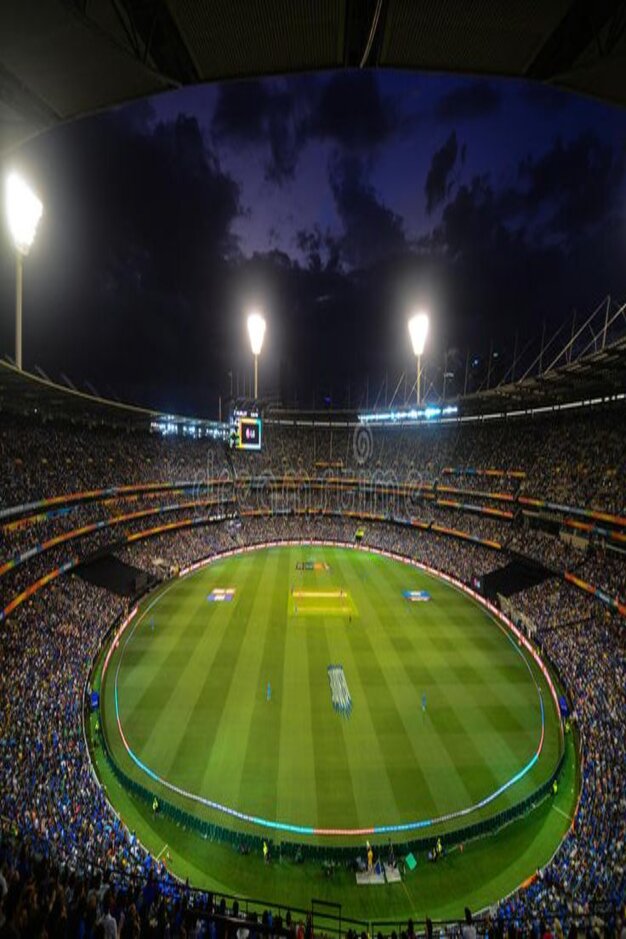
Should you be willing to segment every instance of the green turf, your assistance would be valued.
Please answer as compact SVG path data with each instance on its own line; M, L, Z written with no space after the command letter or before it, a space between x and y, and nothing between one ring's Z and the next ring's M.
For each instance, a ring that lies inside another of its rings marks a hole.
M134 798L119 785L97 747L93 752L100 776L109 797L129 827L155 856L167 857L167 865L178 877L187 878L196 886L219 893L259 898L264 906L281 904L290 908L310 909L313 897L340 904L343 916L371 920L391 920L399 933L408 917L441 919L462 917L465 905L478 912L511 892L549 860L567 830L574 809L579 784L573 742L569 736L557 798L547 799L529 815L491 836L466 845L463 852L455 850L436 865L429 863L423 854L418 856L417 870L406 875L403 883L376 888L356 887L353 875L345 871L336 872L331 880L326 877L320 864L308 863L300 865L283 861L264 865L260 853L242 858L232 847L205 841L194 833L180 828L164 817L154 817L149 806Z
M546 713L546 733L542 755L532 770L494 802L468 817L471 822L498 812L528 795L551 774L559 755L558 721L544 680L481 607L440 580L398 562L362 551L301 546L267 549L219 560L188 578L176 581L150 601L111 659L103 696L103 722L119 765L141 782L159 788L127 757L116 730L113 704L114 678L117 674L120 718L130 747L153 772L177 786L245 813L296 825L351 828L404 823L458 811L479 801L519 772L534 754L541 732L539 700L533 677L541 684ZM332 710L327 665L342 664L354 705L349 721ZM221 824L235 825L230 818L163 789L161 795ZM208 603L206 597L216 587L236 587L232 603ZM409 604L401 594L405 590L429 590L431 602ZM297 562L326 562L329 570L297 571ZM314 611L295 610L295 593L318 595L298 599ZM455 820L436 829L443 832L460 824ZM423 693L428 700L425 714L420 706ZM271 702L266 700L267 682L271 682Z

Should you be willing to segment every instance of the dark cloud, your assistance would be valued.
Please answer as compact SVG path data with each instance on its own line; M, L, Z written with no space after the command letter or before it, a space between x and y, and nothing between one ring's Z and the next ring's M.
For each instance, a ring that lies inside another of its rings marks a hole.
M625 159L624 147L618 152L590 132L586 132L569 142L558 140L548 151L538 158L528 158L521 162L519 173L528 213L544 219L546 229L571 241L577 237L581 230L602 220L611 210L624 177Z
M327 141L341 149L351 151L360 148L375 148L385 143L400 127L400 118L394 102L382 96L375 75L340 72L329 79L301 78L286 91L284 84L269 80L228 83L220 88L212 121L212 132L216 141L224 141L237 145L268 145L270 154L265 166L267 180L280 184L293 177L302 149L312 140Z
M360 267L374 263L387 256L403 251L407 246L402 218L382 203L369 180L363 162L356 156L336 157L331 163L329 178L337 210L343 224L343 234L340 240L342 256L349 266Z
M595 135L586 132L568 143L558 141L539 157L525 159L513 184L499 189L490 174L477 175L459 187L443 208L440 222L424 242L424 250L443 259L452 304L475 325L475 337L481 334L480 323L490 334L516 323L535 332L541 319L555 314L559 323L572 305L584 310L593 307L609 292L622 296L626 286L626 274L618 261L620 239L618 232L624 228L619 205L624 177L624 154L601 142Z
M441 148L434 153L426 180L425 189L427 204L427 211L429 215L449 194L449 179L457 160L458 152L457 133L453 131Z
M318 271L325 270L337 270L340 265L340 254L341 246L339 240L327 230L323 232L318 225L310 230L301 229L296 232L295 241L298 250L306 259L309 270Z
M485 117L494 113L500 108L500 94L493 84L486 81L474 81L463 85L442 96L436 106L435 112L437 119L447 122L454 122Z
M265 166L266 178L279 184L293 177L300 150L304 143L304 136L296 111L296 100L294 95L273 83L258 81L228 83L220 87L212 122L212 131L216 139L227 141L237 145L268 144L270 154Z
M236 142L250 142L259 140L264 134L267 112L273 97L268 90L267 84L260 81L251 81L247 82L231 82L220 86L213 116L212 131Z
M341 147L350 150L365 147L376 147L386 142L398 129L400 122L398 110L394 101L383 96L374 73L339 72L323 85L319 98L312 108L307 124L307 132L310 136L329 140Z
M505 225L500 198L496 195L487 176L475 176L470 183L460 186L454 197L445 207L442 213L441 224L434 230L433 243L443 246L451 258L490 251L503 246L510 238L508 229Z
M575 100L569 92L534 81L522 81L520 84L520 94L522 99L534 109L540 109L550 114L554 114L565 109Z
M623 148L617 151L589 131L568 142L558 140L540 156L525 158L519 165L517 177L513 183L500 189L494 187L489 174L478 175L460 187L442 211L442 224L435 229L436 237L444 242L452 255L479 250L482 245L493 251L496 242L516 237L536 246L558 244L567 252L582 237L607 221L615 211L625 174L625 154ZM431 170L442 151L438 151L433 159Z
M493 187L489 174L475 176L471 181L460 185L442 211L441 219L424 246L425 251L440 258L447 291L446 300L455 317L456 327L449 336L457 343L468 343L474 350L487 349L491 337L498 343L510 338L517 325L533 330L540 316L553 304L562 305L563 274L567 260L557 247L534 241L526 227L509 215L509 198Z

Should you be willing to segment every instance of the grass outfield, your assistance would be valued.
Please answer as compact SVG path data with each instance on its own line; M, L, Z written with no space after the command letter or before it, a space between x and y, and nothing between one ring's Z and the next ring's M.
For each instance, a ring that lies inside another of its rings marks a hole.
M437 832L486 817L519 801L549 777L559 757L560 738L556 713L542 674L480 606L444 582L391 559L355 550L301 546L265 549L219 560L193 575L174 582L147 603L112 655L103 692L103 722L111 748L125 771L166 798L212 821L264 833L255 823L235 820L201 803L202 798L268 822L317 829L351 829L405 825L464 811L495 793L529 766L542 735L541 694L545 713L545 734L539 759L519 779L487 805L464 818L437 824ZM341 664L353 703L349 720L332 709L327 667ZM114 700L116 685L121 727L142 768L129 758L116 728ZM196 801L175 794L148 776L146 771L192 794ZM407 590L429 592L429 602L409 603L402 594ZM232 600L207 601L213 590L235 589ZM298 564L316 561L319 569L298 571ZM272 834L278 840L301 835L280 831Z
M398 933L405 928L407 918L462 919L465 905L478 912L511 892L548 862L569 827L575 806L579 783L572 736L567 739L566 755L557 797L547 799L529 815L491 836L479 839L465 846L464 851L454 850L435 865L419 855L416 870L407 873L402 883L367 889L356 885L353 874L341 869L329 880L318 863L295 864L287 861L265 865L260 853L242 858L233 847L206 841L162 816L154 817L149 806L134 797L117 782L108 765L95 749L96 765L107 794L129 827L155 857L168 857L168 868L180 878L188 878L193 885L216 893L261 898L261 908L281 904L291 909L310 909L312 897L341 905L343 917L354 917L368 921L391 920Z

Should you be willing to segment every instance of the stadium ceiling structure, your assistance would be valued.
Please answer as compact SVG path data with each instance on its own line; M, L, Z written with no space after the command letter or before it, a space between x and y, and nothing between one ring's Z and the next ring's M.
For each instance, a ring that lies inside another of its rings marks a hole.
M516 382L502 383L493 388L453 399L460 419L502 417L534 412L539 409L558 409L581 403L623 401L626 397L626 335L571 361L559 359L552 367ZM182 425L195 424L209 430L219 427L218 422L199 417L174 415L105 398L18 369L9 363L0 360L0 412L17 416L37 416L43 420L60 420L82 424L145 430L160 422ZM266 417L272 422L339 425L355 424L360 420L358 409L316 411L264 405L260 402Z
M468 395L462 398L465 413L481 415L499 411L509 414L518 410L530 411L535 408L561 406L577 401L587 401L621 395L626 392L626 338L622 338L611 344L571 362L564 361L545 371L528 377L521 381L500 384L491 389Z
M393 68L530 79L625 106L626 102L626 0L433 0L91 0L2 0L0 7L0 155L53 125L135 99L197 83L336 68Z
M43 420L60 420L92 425L101 425L109 427L148 428L153 421L169 420L181 423L192 423L196 419L174 415L167 415L159 411L109 399L71 387L67 387L35 374L18 369L11 363L0 361L0 412L21 416L38 415Z

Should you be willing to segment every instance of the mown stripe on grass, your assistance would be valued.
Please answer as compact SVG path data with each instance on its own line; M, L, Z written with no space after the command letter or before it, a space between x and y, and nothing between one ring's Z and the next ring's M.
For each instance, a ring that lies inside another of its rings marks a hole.
M241 588L237 604L237 612L225 609L229 604L220 605L216 615L225 615L221 636L214 646L215 651L210 665L200 670L198 685L191 691L192 706L188 722L185 726L175 728L170 743L170 761L164 778L197 793L213 748L227 700L233 674L241 649L239 630L229 628L230 622L240 617L245 617L254 597L262 572L257 564L248 563L243 566L238 584ZM183 693L190 694L190 689L183 689Z
M337 720L341 722L357 805L359 810L358 827L367 827L386 823L389 818L397 818L399 811L397 795L390 772L392 768L386 759L378 729L373 717L373 709L378 711L384 694L383 690L364 686L350 636L360 628L355 623L333 630L328 638L333 661L342 663L353 702L352 713L348 721L338 716Z
M432 644L445 655L447 665L468 697L464 707L457 709L463 723L470 725L479 751L484 753L485 762L497 770L501 782L506 780L530 759L534 753L541 733L541 716L538 706L537 691L525 660L508 638L485 613L454 590L447 588L445 600L455 598L463 600L463 608L454 619L448 617L445 641L431 637ZM433 601L414 610L414 617L418 622L427 619ZM515 791L508 792L502 800L515 801L521 794L517 786ZM396 581L402 574L401 568L394 564L389 573ZM494 649L492 642L478 643L490 632L500 648ZM442 596L435 608L446 609L448 605ZM509 684L514 675L516 684ZM451 635L455 629L458 636Z
M342 635L348 625L348 616L331 616L313 620L303 620L301 626L306 632L308 650L314 649L313 668L308 677L312 707L312 725L317 721L317 735L321 733L326 745L321 748L314 739L315 779L323 778L326 794L328 783L332 784L332 802L329 807L329 796L319 797L318 827L358 827L372 823L363 821L361 808L367 813L368 797L371 793L370 767L364 764L363 748L356 752L350 743L360 722L357 712L348 721L333 710L327 674L328 664L342 664L349 675L353 670L349 661L342 662L337 646L337 637ZM338 572L338 558L343 552L339 549L318 549L313 556L316 561L321 557L329 564L330 571L308 573L307 580L316 590L323 586L333 588L346 587Z
M286 618L284 636L285 650L281 682L280 701L281 716L278 760L277 817L298 824L310 824L316 826L321 824L315 780L315 758L313 744L311 686L309 677L312 665L309 661L308 648L301 634L307 625L295 618ZM294 582L297 549L290 552L290 567L288 589Z
M251 714L255 705L255 696L248 693L248 689L256 686L259 679L258 674L259 607L263 604L262 593L257 585L257 581L248 580L239 586L238 593L246 601L228 624L230 642L237 653L232 665L226 687L222 690L223 704L220 715L216 717L213 737L198 790L204 795L236 808L241 808L235 804L236 782L239 776ZM259 570L262 582L266 568Z
M280 731L282 699L282 676L285 651L284 641L285 601L284 589L290 560L290 552L285 550L267 552L258 602L252 611L255 629L259 631L255 641L257 669L256 683L252 683L254 706L249 717L239 779L232 778L233 792L238 792L236 805L240 809L272 820L276 819L278 776L279 771L278 750ZM271 701L265 699L268 680L271 685Z
M477 684L479 675L483 677L484 687L471 704L460 712L460 718L467 735L471 735L475 747L482 755L483 763L489 766L501 783L519 771L535 754L541 735L541 715L537 690L523 660L519 661L519 668L526 673L526 710L533 714L534 733L525 733L522 741L517 733L522 725L507 700L507 687L497 679L500 666L488 667L479 654L459 650L459 655L450 657L450 666L455 675L469 688ZM527 781L518 785L503 796L503 803L514 801L529 788ZM503 634L501 640L509 645L511 655L517 657L517 652ZM463 676L468 674L472 677L468 683ZM495 709L500 713L497 719L494 713Z
M431 710L437 707L439 702L448 700L458 690L443 682L431 671L426 663L430 655L429 641L425 640L419 653L412 648L408 654L402 639L392 622L383 626L382 634L377 638L377 642L386 647L389 666L387 674L397 674L397 681L391 685L398 709L412 742L416 766L421 768L437 803L438 815L459 809L471 804L471 795L458 772L458 768L443 743L430 718ZM422 708L422 697L426 695L426 712Z
M437 814L437 802L423 771L412 741L396 704L396 697L381 666L381 648L375 648L370 637L370 630L383 631L383 626L373 605L364 596L361 601L368 603L369 617L361 616L361 623L354 629L348 631L347 635L363 692L364 704L368 709L377 744L381 754L380 772L386 776L392 791L396 809L405 817L426 817ZM386 821L394 816L393 806L380 805L381 815ZM342 562L340 566L345 579L351 579L348 566ZM406 761L409 753L413 754L414 760ZM374 618L377 625L371 625Z
M456 767L429 719L430 710L441 700L447 700L457 689L451 688L445 675L430 669L428 662L433 653L432 644L422 627L431 621L437 607L432 604L405 604L401 598L403 589L415 589L407 586L406 574L411 570L393 562L387 562L383 574L388 595L385 600L381 634L376 636L376 641L385 652L386 674L392 678L391 686L397 700L398 708L412 741L417 763L427 775L429 788L436 801L440 813L468 805L472 799L457 772ZM427 701L426 713L422 713L422 697L425 693ZM423 578L416 584L420 588L424 587Z
M489 754L475 745L472 729L465 724L464 715L470 702L479 700L486 690L486 676L477 671L466 661L459 663L448 644L437 643L432 632L429 636L428 657L431 663L430 668L425 665L426 654L422 665L428 668L429 676L436 689L427 703L427 716L443 747L458 779L468 794L467 804L475 802L499 787L506 780L492 770ZM447 599L457 592L447 591L423 605L418 604L411 613L413 620L424 619L435 622L440 618L448 624L453 621L449 616ZM392 566L388 575L396 584L402 575L399 567L396 571ZM468 614L466 601L458 611L461 622ZM465 680L459 680L461 670L465 671ZM413 670L410 666L407 671L412 674Z
M159 608L159 624L153 631L149 626L152 610L146 613L123 651L123 661L118 680L120 715L130 747L141 756L151 732L163 732L163 727L156 726L167 713L167 707L179 684L181 675L189 661L189 650L195 648L198 641L198 628L195 616L202 606L202 599L197 593L188 595L180 602L177 583L170 593L155 605L155 611Z
M336 627L336 621L320 619L314 625L303 623L309 663L309 675L314 761L314 779L320 811L319 818L319 827L357 827L359 823L359 813L355 795L354 774L360 770L350 765L341 717L332 710L328 686L327 665L332 664L332 655L328 640L328 632Z
M260 662L259 651L266 619L264 589L257 589L256 596L249 585L244 588L252 602L245 609L243 617L238 616L232 626L232 641L237 644L239 651L228 688L222 716L218 726L202 782L202 788L205 793L214 792L219 794L220 801L245 810L245 806L236 806L237 789L246 748L252 714L264 692L263 677L260 673ZM260 583L264 585L272 566L272 562L268 554L264 559Z

